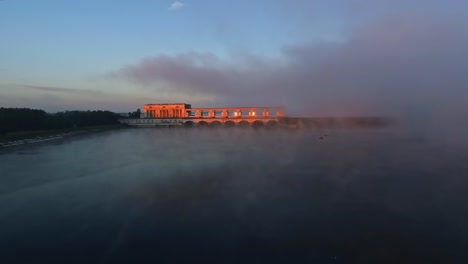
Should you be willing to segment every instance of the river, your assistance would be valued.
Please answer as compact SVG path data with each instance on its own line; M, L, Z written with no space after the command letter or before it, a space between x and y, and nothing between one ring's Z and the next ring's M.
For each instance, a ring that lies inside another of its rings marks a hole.
M395 129L346 129L293 131L256 129L123 129L67 138L35 144L0 149L0 263L337 263L466 263L468 243L468 214L465 207L468 201L468 161L468 150L435 144L429 139L401 133Z

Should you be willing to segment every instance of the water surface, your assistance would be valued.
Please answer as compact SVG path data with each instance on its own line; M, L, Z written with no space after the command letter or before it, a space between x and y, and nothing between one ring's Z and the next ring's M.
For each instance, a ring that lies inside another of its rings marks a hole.
M298 131L239 129L202 130L192 129L125 129L0 150L0 263L13 263L283 263L461 263L467 260L468 232L467 193L468 150L434 143L431 139L412 136L394 129L312 130Z

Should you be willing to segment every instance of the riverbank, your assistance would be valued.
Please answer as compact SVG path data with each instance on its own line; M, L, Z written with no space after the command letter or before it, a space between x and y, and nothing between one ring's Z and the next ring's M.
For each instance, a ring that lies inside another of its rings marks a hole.
M120 124L115 125L110 125L98 126L84 127L72 129L52 130L48 130L28 131L9 133L5 135L0 135L0 148L42 142L52 140L89 133L103 132L104 131L123 128L124 126Z

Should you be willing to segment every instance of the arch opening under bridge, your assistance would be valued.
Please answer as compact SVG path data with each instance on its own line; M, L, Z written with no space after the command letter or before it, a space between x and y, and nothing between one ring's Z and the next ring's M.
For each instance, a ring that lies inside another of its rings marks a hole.
M185 127L189 127L190 128L195 126L195 123L192 121L187 121L185 122L184 122L183 126Z
M265 127L263 126L265 125L263 121L259 120L257 120L252 123L252 127L257 128Z
M237 124L233 121L227 121L224 123L224 127L227 128L235 127L236 125Z
M209 127L209 123L205 121L200 121L197 123L197 127Z
M238 121L237 127L242 128L246 128L250 126L250 123L248 121L244 120L243 120L239 122Z
M217 128L221 127L222 125L223 124L219 121L213 121L210 123L210 127Z

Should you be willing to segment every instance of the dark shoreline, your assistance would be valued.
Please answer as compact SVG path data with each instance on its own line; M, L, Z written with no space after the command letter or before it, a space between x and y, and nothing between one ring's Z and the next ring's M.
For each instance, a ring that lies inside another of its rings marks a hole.
M37 143L53 140L90 133L94 133L123 128L127 127L120 124L115 125L95 126L85 127L73 129L51 130L31 131L21 132L8 134L0 137L0 149L5 147L9 147L28 144Z

